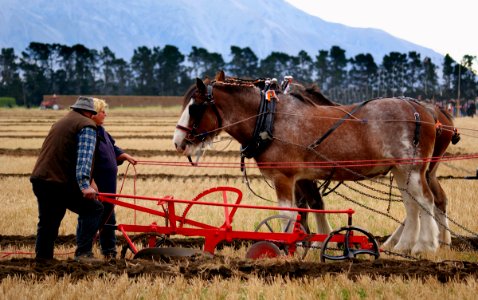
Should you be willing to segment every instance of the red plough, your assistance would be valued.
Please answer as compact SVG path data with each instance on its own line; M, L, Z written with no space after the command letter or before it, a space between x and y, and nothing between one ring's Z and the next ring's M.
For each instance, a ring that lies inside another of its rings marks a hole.
M239 240L254 242L246 254L246 258L274 257L282 255L297 256L304 258L310 248L314 248L314 244L321 243L321 261L350 259L360 255L378 258L380 253L377 243L372 235L365 230L352 226L352 216L355 212L351 209L343 210L318 210L269 206L241 205L242 193L238 188L223 186L207 189L191 200L174 199L170 196L160 198L114 194L99 193L99 200L164 218L164 226L153 223L149 225L135 225L121 224L117 225L117 229L122 232L128 244L127 248L134 253L134 258L152 258L174 256L188 256L202 251L186 248L171 247L174 243L167 239L171 236L178 235L189 237L204 237L203 252L213 255L219 243L228 243ZM232 225L234 216L238 209L265 210L276 210L294 212L337 214L346 214L348 219L347 225L328 234L307 233L300 223L300 215L293 219L283 215L275 215L264 220L252 231L240 231L234 230ZM224 214L224 223L219 226L214 226L188 218L189 210L196 205L222 207ZM149 236L146 247L142 249L138 248L127 233L143 233ZM127 199L156 201L161 210L151 208L122 200ZM217 193L221 198L222 202L212 202L204 201L204 197ZM177 213L177 204L181 204L186 207L181 214ZM273 222L281 223L280 230L274 231ZM126 255L123 250L122 256Z

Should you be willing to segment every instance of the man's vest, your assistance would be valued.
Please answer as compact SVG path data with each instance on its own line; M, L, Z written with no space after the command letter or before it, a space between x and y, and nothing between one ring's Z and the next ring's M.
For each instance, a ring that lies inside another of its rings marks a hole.
M58 121L53 125L44 141L38 158L31 176L32 179L38 179L65 184L71 184L76 182L76 167L77 159L78 139L77 135L84 127L93 127L96 131L96 126L95 122L78 112L74 111L70 111L67 115Z

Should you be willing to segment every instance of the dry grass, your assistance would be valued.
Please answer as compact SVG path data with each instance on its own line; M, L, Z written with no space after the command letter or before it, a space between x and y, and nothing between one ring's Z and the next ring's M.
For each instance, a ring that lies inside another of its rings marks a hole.
M300 298L307 299L420 298L442 297L446 298L473 299L478 291L476 280L441 284L432 278L424 282L417 280L386 279L364 277L354 282L344 276L297 280L276 278L270 282L254 277L246 281L236 278L206 282L198 279L188 280L181 278L168 279L144 277L132 280L124 276L117 277L107 276L74 281L69 278L50 277L44 280L8 278L0 282L0 298L43 299L109 298L121 299L170 298L193 299L243 299L252 298L283 299ZM214 186L230 185L241 189L245 195L242 203L260 205L275 205L256 198L247 188L241 179L211 179L213 175L218 176L225 174L240 177L241 173L238 168L225 169L217 168L213 169L149 165L145 163L136 166L136 174L141 175L167 174L179 176L166 179L152 177L137 180L135 190L132 177L126 180L122 193L159 197L171 195L178 199L191 199L200 192ZM37 213L36 201L27 176L33 167L37 157L24 156L0 155L0 174L27 174L22 176L0 176L0 184L3 188L0 197L3 216L0 220L1 235L32 235L36 233ZM138 138L118 138L117 144L126 149L159 150L172 150L171 139L148 138L148 135L171 134L179 112L177 108L115 109L110 111L106 126L112 135L134 135ZM0 109L0 143L2 149L38 149L51 124L65 112L14 109L10 110ZM478 181L454 179L440 181L450 200L449 217L473 232L478 232L475 203ZM326 199L328 209L354 208L354 225L364 228L378 236L389 235L398 224L391 219L372 212L332 193ZM449 148L449 154L468 154L477 152L478 119L462 118L455 121L462 135L460 143ZM232 226L238 230L253 230L261 220L273 214L269 211L238 210ZM463 176L475 174L478 164L475 160L462 160L443 163L438 172L438 176ZM221 209L197 207L190 210L189 217L210 224L220 224L224 221ZM345 196L366 206L386 213L389 203L358 194L344 187L337 190ZM139 213L135 215L131 210L117 207L119 223L162 223L155 216ZM460 252L443 249L426 258L434 260L457 260L478 261L476 253ZM67 212L60 229L60 235L74 234L76 229L76 215ZM274 199L274 192L263 180L253 180L251 185L255 192L268 199ZM400 220L404 220L403 204L392 202L389 214ZM145 161L185 161L184 157L174 156L138 157ZM239 163L239 157L217 157L207 156L202 161ZM222 142L215 145L215 150L238 151L237 143ZM246 249L236 251L225 248L220 254L243 258ZM329 217L333 227L343 226L346 221L345 216L334 216ZM73 249L58 247L56 251L58 258L70 257ZM366 183L387 193L388 188L376 181ZM470 235L455 224L451 224L452 231L465 235ZM0 249L0 252L16 250L34 251L27 247ZM206 200L222 201L220 195L215 194ZM23 138L2 137L11 135L35 137ZM120 167L119 174L125 174L125 165ZM258 174L257 169L249 169L249 174ZM310 255L307 260L317 260L317 255ZM135 171L130 167L127 174L133 175ZM364 189L355 183L351 183L356 189ZM197 179L186 177L195 175L203 178ZM152 202L147 204L151 207L159 208ZM388 177L380 180L387 184Z
M12 278L5 279L0 286L0 297L4 299L114 299L281 299L425 299L432 296L438 299L475 299L474 294L477 290L477 282L474 278L464 282L453 282L445 285L432 278L424 281L418 280L402 280L398 278L387 280L382 278L372 279L365 277L360 278L356 281L351 281L344 275L314 279L293 280L289 279L275 278L266 283L261 279L253 277L246 281L236 278L221 280L204 281L197 279L187 280L181 277L172 279L143 277L133 280L124 275L119 277L109 277L74 281L67 277L61 278L50 277L44 280L38 281L33 278L29 281Z

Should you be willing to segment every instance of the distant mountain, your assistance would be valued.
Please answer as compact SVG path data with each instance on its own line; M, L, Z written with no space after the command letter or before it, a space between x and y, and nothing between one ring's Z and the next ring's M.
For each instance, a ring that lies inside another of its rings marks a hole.
M335 23L328 22L299 10L283 0L140 0L136 1L114 0L29 0L25 1L11 0L0 0L0 48L13 47L18 54L26 48L31 41L46 43L57 43L70 46L79 43L91 49L101 50L106 45L117 55L129 61L137 47L144 46L149 47L171 45L177 46L184 55L189 54L192 46L203 47L209 51L221 53L226 62L230 59L230 46L250 47L259 58L263 58L274 51L297 55L300 50L305 50L310 56L315 57L319 50L330 50L331 46L336 45L346 50L346 56L351 57L360 53L369 53L373 55L377 63L381 63L383 56L393 51L404 53L415 51L421 53L422 57L428 56L437 64L442 64L442 55L432 50L395 37L379 29L354 28Z

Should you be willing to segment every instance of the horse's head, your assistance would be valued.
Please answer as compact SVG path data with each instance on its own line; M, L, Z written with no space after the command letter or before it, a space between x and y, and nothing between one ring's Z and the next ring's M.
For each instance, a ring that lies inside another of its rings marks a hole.
M183 109L175 130L173 138L173 142L177 151L189 157L195 155L200 156L202 150L207 146L211 144L213 140L219 133L222 122L221 117L215 104L212 93L212 82L207 79L204 82L200 79L196 79L196 84L190 88L184 97Z

